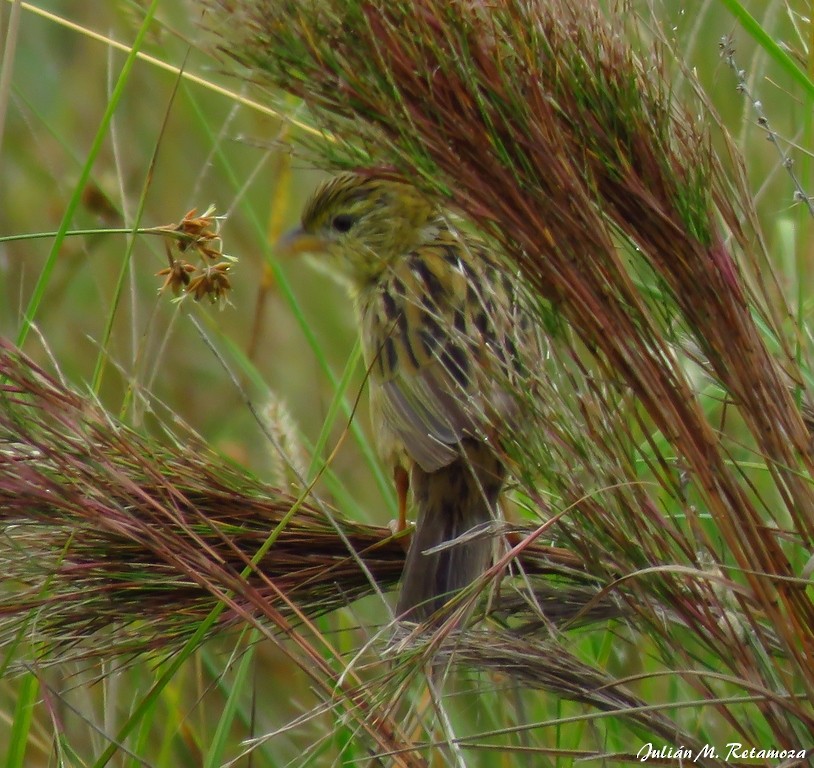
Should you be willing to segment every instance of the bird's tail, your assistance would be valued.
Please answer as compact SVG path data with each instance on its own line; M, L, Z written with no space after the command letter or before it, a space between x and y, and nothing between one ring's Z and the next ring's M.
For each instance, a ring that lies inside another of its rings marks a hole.
M450 464L432 472L427 472L415 465L411 474L411 486L417 513L417 523L405 564L397 608L397 618L415 622L424 622L431 618L448 600L479 577L488 567L492 559L493 541L489 536L478 536L432 553L426 551L459 537L477 527L486 525L494 519L498 499L505 479L505 469L491 447L483 443L467 440L462 445L462 455Z

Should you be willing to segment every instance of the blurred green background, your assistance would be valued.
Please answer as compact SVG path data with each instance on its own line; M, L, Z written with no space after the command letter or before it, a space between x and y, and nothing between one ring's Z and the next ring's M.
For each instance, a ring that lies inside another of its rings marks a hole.
M280 120L236 103L236 97L217 94L142 60L133 69L79 207L69 226L71 230L132 226L140 198L144 195L143 228L179 221L189 209L216 205L226 254L236 257L229 305L222 307L174 305L171 295L156 295L162 280L154 275L167 264L161 237L138 237L119 295L115 292L127 249L127 235L94 234L68 238L58 257L26 348L37 360L55 362L68 380L80 385L92 381L107 323L113 317L107 364L99 393L105 406L118 413L129 387L164 404L221 450L262 475L269 473L269 446L228 376L186 316L190 312L201 319L225 357L235 363L229 345L249 355L270 391L281 397L306 435L316 441L334 396L324 366L341 375L355 339L353 317L342 288L300 260L277 264L273 243L281 229L295 225L302 202L321 176L305 160L292 156ZM3 203L0 224L4 235L56 231L125 58L123 53L78 31L24 9L2 160ZM196 14L185 3L163 2L144 51L159 60L187 70L240 94L247 90L242 82L221 73L221 65L195 48L206 34L196 27ZM5 242L0 253L0 333L16 338L26 306L53 241L46 239ZM130 3L43 3L38 6L97 33L126 42L133 39L140 18L140 6ZM336 468L359 493L373 520L389 520L379 492L368 490L370 473L352 441L346 442L336 459ZM261 409L270 393L247 382L249 395ZM137 423L144 417L145 406L136 399L126 418ZM315 352L301 329L306 323L321 351ZM345 426L339 423L328 443L331 447ZM356 371L356 390L361 384L362 370Z
M138 226L150 227L179 221L190 208L217 207L225 252L239 259L232 272L233 293L223 308L157 294L167 257L161 237L137 236L128 264L128 235L103 233L67 237L60 250L24 346L28 354L81 390L91 390L100 359L105 361L97 395L108 410L140 428L156 432L156 420L175 413L221 452L272 482L277 478L272 449L222 364L191 320L195 319L261 411L271 401L283 403L292 416L305 456L324 430L336 392L330 378L341 379L356 340L352 313L342 288L303 261L278 261L273 244L280 232L295 224L300 206L323 174L291 146L299 132L269 111L298 115L298 105L278 95L261 95L200 49L213 38L199 28L200 10L192 3L162 0L143 52L230 91L225 95L145 60L136 61L69 229L78 230L133 227L141 198L145 202ZM136 36L147 2L37 2L23 8L0 158L0 235L8 239L0 244L0 334L14 340L54 239L28 239L27 234L56 232L75 188L126 55L90 33L129 44ZM778 134L807 148L796 155L796 169L805 186L812 174L808 151L812 120L793 90L719 1L633 3L651 23L661 23L685 55L681 65L696 72L722 123L746 157L745 177L754 194L777 281L793 308L801 300L803 317L810 311L811 223L804 206L795 205L790 181L731 70L720 59L719 40L731 35L748 85ZM196 764L196 748L222 704L211 657L205 656L177 682L177 738L190 747L184 758L155 757L158 765ZM344 441L331 466L355 504L341 511L381 525L394 517L393 493L367 460L370 450L351 437ZM261 668L262 731L280 727L313 704L307 683L276 649L264 648L257 661ZM808 3L755 0L743 4L769 33L802 60L808 61ZM259 764L284 765L330 725L331 715L279 739ZM72 695L88 719L103 723L117 691L86 688L81 676ZM50 722L45 709L39 709L27 765L51 765ZM7 678L0 689L0 745L18 695L15 678ZM117 678L123 703L150 679L143 669ZM328 425L323 460L329 454L348 425L342 412ZM342 399L350 408L361 388L364 371L357 361ZM676 67L676 94L694 109L695 101ZM354 418L369 434L365 399ZM264 100L268 113L240 102L242 96ZM3 34L7 28L11 3L2 6ZM319 486L330 502L331 486ZM230 649L213 648L214 659Z

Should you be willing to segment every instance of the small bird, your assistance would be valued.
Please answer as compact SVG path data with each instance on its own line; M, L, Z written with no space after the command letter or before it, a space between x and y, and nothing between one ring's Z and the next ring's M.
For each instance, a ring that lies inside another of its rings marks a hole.
M399 501L399 527L404 528L408 490L412 491L417 520L406 561L397 608L398 618L419 623L430 620L451 597L479 577L491 563L493 544L487 529L497 514L497 505L507 474L499 438L517 418L518 406L507 385L520 365L519 346L528 329L528 316L517 307L515 282L478 238L454 230L446 215L409 184L379 175L342 174L320 185L303 210L301 227L284 238L287 251L318 253L330 269L346 281L358 316L364 358L368 367L371 413L379 455L393 470ZM461 542L443 546L468 533Z

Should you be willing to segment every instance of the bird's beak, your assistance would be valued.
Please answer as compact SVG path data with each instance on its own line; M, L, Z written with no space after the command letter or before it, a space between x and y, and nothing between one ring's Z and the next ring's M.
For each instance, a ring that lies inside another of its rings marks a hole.
M277 242L277 249L283 256L292 256L305 253L315 253L324 252L327 248L327 244L324 238L306 232L301 228L296 228L283 235Z

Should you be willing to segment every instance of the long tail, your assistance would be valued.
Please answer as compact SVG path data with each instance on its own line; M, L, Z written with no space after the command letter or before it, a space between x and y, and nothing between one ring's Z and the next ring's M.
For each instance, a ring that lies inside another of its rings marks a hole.
M427 555L425 551L458 537L475 527L493 521L506 470L489 445L468 440L463 445L462 456L447 466L433 472L426 472L416 465L411 472L411 486L417 512L417 524L406 560L397 608L397 617L416 622L426 622L452 597L479 577L490 564L493 547L492 539L483 536Z

